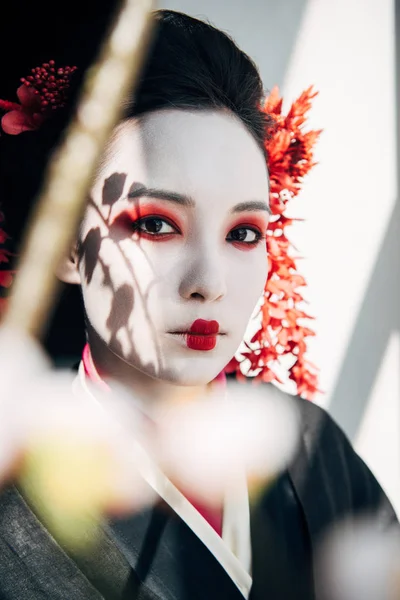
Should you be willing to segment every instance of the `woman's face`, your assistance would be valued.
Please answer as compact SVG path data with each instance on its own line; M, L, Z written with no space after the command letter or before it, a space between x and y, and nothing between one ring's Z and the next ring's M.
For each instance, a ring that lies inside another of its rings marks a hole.
M167 110L153 113L118 126L93 186L81 229L78 268L87 317L91 327L106 344L111 352L133 367L155 378L183 385L198 385L211 381L232 358L241 342L249 319L262 293L267 276L266 233L268 222L268 178L265 160L255 141L240 121L227 112Z

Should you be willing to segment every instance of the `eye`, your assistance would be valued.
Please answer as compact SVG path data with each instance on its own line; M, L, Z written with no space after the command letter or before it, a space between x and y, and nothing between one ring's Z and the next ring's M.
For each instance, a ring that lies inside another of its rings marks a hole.
M140 219L133 224L133 228L135 232L139 233L143 233L152 236L159 236L172 234L178 232L176 228L164 219L158 217L154 217L145 217Z
M229 241L244 244L257 244L262 236L261 232L253 228L247 227L239 227L232 230L227 234L226 240Z

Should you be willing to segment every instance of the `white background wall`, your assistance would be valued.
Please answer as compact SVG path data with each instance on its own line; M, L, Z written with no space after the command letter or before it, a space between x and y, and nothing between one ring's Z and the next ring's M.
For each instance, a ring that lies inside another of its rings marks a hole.
M400 205L397 199L397 140L395 68L395 0L229 0L171 0L158 5L208 19L217 26L229 32L258 65L267 89L279 84L287 104L312 83L319 92L310 116L310 126L324 129L317 151L318 166L312 171L300 197L292 206L292 214L307 220L293 228L292 239L304 257L302 270L307 279L310 310L316 317L315 329L318 334L310 346L310 359L321 367L321 386L325 393L316 400L326 407L350 436L359 452L376 474L400 514Z

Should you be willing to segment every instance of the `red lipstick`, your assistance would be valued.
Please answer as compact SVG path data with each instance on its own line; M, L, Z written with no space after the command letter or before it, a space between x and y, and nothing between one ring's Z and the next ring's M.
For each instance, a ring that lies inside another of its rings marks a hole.
M186 336L186 341L187 347L194 350L207 351L214 349L217 342L217 336L219 332L219 323L216 321L209 321L201 319L197 319L192 325Z

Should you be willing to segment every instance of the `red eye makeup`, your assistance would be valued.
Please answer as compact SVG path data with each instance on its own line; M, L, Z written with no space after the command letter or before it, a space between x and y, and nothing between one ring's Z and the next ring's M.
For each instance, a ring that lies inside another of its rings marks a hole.
M154 241L167 241L184 233L180 217L164 203L154 202L144 203L136 204L126 209L113 219L111 226L116 226L127 236L132 236L137 239L146 239ZM229 230L225 237L226 241L241 250L250 250L256 247L260 241L266 238L267 220L256 214L252 213L238 217Z
M226 235L226 240L239 249L244 250L250 250L257 246L261 240L265 240L266 236L267 223L260 217L252 215L243 219L243 217L234 224Z
M119 227L140 238L149 239L153 241L166 241L177 235L182 235L182 229L175 214L164 207L154 203L150 203L145 205L135 206L124 211L113 220L111 225Z

